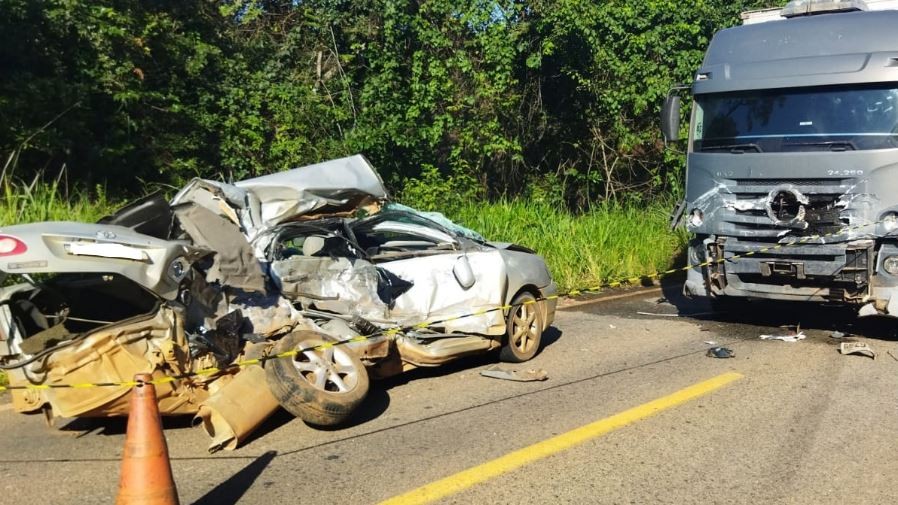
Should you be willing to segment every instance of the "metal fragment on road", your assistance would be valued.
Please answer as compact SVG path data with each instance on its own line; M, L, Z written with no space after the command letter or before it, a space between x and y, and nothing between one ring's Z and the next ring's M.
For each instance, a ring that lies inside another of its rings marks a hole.
M785 342L796 342L805 339L806 335L802 332L798 332L798 333L790 335L760 335L760 340L779 340Z
M735 354L731 349L723 347L712 347L706 352L706 356L711 357L723 359L730 358L735 358Z
M522 371L505 369L501 368L498 364L480 372L481 375L486 377L520 382L543 381L548 379L548 372L542 369L530 369Z
M874 350L867 343L859 342L844 342L840 344L839 349L840 354L844 355L851 354L859 354L868 356L875 360L876 354Z

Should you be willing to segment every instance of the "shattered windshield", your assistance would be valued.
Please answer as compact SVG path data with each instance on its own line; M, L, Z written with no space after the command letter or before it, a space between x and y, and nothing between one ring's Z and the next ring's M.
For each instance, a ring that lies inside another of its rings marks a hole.
M353 232L360 245L366 249L425 249L432 248L434 244L447 245L451 246L457 242L455 234L450 230L423 216L411 212L399 211L391 211L379 214L359 222L353 226Z
M849 151L894 148L898 147L898 89L894 84L804 88L701 95L696 96L692 131L694 152L734 152Z

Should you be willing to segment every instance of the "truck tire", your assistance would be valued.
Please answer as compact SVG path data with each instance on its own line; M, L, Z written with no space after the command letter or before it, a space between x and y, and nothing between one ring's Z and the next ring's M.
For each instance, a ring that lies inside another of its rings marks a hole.
M364 399L369 389L369 379L363 363L346 346L336 346L318 350L313 347L336 341L332 337L314 331L298 331L283 337L274 347L273 354L295 351L299 351L295 356L271 359L266 366L266 378L270 390L283 408L309 424L323 426L337 425L346 420Z

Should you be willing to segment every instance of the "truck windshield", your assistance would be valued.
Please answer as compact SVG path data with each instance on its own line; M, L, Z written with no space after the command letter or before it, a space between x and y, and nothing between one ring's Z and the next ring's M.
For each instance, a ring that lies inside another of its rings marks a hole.
M841 151L898 148L898 88L893 82L887 85L788 89L700 95L696 95L693 122L693 152L735 152Z

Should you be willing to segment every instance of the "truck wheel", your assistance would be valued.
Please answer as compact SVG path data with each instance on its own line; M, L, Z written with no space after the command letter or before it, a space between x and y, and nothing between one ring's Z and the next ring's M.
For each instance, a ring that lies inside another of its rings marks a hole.
M523 292L515 297L511 303L513 307L506 318L506 334L507 338L505 344L500 351L500 357L501 361L517 363L524 362L534 357L539 350L543 328L543 318L535 298L531 293Z
M369 379L363 363L345 346L337 346L319 350L313 347L336 341L327 335L310 331L298 331L283 337L274 347L273 354L277 354L297 350L297 356L271 359L266 366L266 375L268 386L279 403L284 409L308 423L321 426L335 425L345 421L366 396L369 388Z

